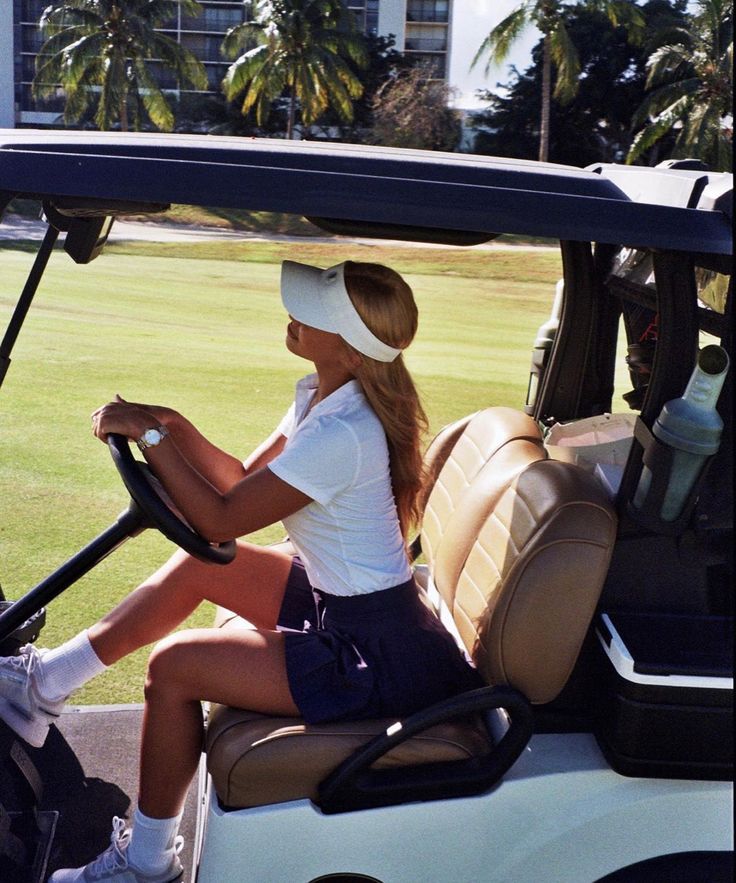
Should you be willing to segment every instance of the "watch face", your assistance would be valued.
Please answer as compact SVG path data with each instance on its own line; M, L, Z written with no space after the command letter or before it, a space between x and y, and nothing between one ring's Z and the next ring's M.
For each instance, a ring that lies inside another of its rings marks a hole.
M150 429L145 432L143 437L145 441L149 446L153 446L158 445L161 440L161 433L156 429Z

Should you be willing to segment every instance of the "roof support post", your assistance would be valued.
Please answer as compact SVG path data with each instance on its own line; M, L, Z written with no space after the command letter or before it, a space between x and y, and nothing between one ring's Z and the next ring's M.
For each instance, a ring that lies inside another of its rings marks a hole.
M10 366L11 360L10 355L23 324L59 234L58 230L54 226L49 226L35 259L25 285L9 323L0 346L0 388Z

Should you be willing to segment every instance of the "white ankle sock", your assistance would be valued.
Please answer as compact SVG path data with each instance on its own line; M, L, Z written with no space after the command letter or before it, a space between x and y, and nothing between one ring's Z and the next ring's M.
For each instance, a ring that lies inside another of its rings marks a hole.
M74 637L57 648L45 652L41 658L37 671L39 676L38 689L46 699L64 698L108 667L101 662L90 642L86 630Z
M148 874L155 874L162 873L170 863L175 839L182 817L181 813L175 817L162 819L149 818L136 808L133 818L131 837L127 853L130 864L138 870Z

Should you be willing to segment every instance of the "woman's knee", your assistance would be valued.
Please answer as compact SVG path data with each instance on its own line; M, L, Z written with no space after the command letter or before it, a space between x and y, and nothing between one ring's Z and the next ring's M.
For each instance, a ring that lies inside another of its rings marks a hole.
M186 632L178 632L168 636L157 643L154 647L149 657L144 691L147 699L160 692L164 691L168 694L178 691L182 686L186 685L187 679L183 672L185 658L188 652L186 640Z

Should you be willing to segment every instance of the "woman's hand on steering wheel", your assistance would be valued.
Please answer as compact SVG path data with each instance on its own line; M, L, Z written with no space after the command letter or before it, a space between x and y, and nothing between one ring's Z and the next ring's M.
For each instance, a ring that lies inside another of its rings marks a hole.
M139 404L128 402L117 394L115 400L104 405L95 410L91 416L93 434L103 442L107 442L109 436L112 432L136 441L146 430L162 423L158 416Z

